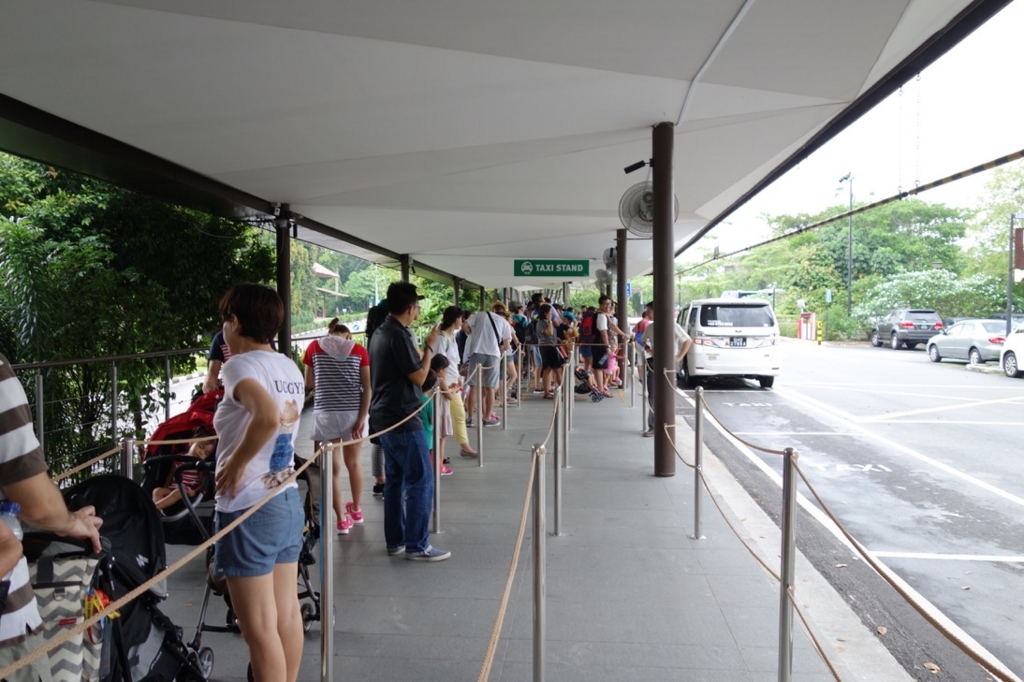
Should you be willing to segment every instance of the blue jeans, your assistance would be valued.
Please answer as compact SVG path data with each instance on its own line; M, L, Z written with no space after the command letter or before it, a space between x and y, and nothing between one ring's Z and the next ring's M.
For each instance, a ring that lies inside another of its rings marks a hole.
M386 544L390 548L404 545L409 553L421 552L429 546L429 522L431 514L434 482L425 430L420 430L405 432L388 432L380 436L384 452L385 483L384 492L384 527Z

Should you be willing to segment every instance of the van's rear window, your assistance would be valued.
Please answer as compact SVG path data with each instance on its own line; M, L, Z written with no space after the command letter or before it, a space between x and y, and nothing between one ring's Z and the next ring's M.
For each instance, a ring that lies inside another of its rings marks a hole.
M728 304L717 304L713 305L702 305L700 311L700 321L702 326L707 327L772 327L774 323L771 311L769 306L732 305Z

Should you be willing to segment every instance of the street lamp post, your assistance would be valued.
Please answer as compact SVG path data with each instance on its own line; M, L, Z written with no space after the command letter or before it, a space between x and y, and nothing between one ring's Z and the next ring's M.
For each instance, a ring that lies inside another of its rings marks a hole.
M1014 272L1014 221L1024 218L1024 213L1011 213L1010 218L1009 240L1008 251L1008 271L1007 294L1006 321L1006 337L1008 340L1012 330L1013 296Z
M846 309L848 317L851 313L852 305L852 258L853 236L853 218L852 214L853 208L853 179L852 172L849 172L839 180L840 183L847 182L849 187L849 205L848 228L848 258L847 281L847 304Z

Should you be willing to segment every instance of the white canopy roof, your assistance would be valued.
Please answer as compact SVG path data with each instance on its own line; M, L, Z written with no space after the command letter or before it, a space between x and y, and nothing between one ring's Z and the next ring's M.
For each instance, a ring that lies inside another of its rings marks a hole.
M620 195L649 171L625 175L623 167L651 156L651 126L663 121L676 122L674 180L681 210L675 231L677 247L724 214L808 145L818 143L859 113L892 79L912 74L918 52L937 39L935 49L920 56L929 61L963 34L1006 3L967 0L549 0L535 3L516 0L0 0L0 94L0 147L179 198L178 185L257 212L282 202L300 215L298 237L384 263L409 253L415 262L488 286L542 286L544 280L512 277L514 257L593 259L593 269L621 226L617 214ZM629 274L650 269L650 241L629 241ZM356 238L356 246L337 238L338 232Z

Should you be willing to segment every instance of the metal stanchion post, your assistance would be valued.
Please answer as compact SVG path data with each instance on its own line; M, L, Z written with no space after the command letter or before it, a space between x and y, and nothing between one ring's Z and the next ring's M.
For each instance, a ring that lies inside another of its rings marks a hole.
M695 434L694 499L694 530L693 539L703 539L701 517L702 489L702 458L703 444L702 440L703 430L703 387L697 387L695 394L696 404L695 425L694 430Z
M783 682L790 682L792 677L793 619L793 606L789 596L794 587L795 555L796 488L797 482L794 464L797 458L797 452L792 448L785 448L783 475L783 500L781 532L782 536L782 554L780 596L778 681Z
M517 405L521 408L523 404L524 398L522 390L522 374L524 370L523 362L525 358L523 350L523 344L519 343L517 351L520 360L517 364L516 392L517 400Z
M500 378L499 389L501 393L502 415L502 422L501 429L507 432L508 402L509 400L507 374L507 356L503 354L499 360L499 366Z
M477 366L476 371L475 402L477 437L477 457L478 467L483 467L483 423L484 419L483 410L483 401L482 397L483 389L483 370L482 366Z
M132 438L126 438L122 440L121 462L121 475L129 479L133 479L133 468L134 460L135 440Z
M321 682L333 681L334 608L333 604L334 588L334 569L333 562L334 546L331 519L333 484L333 457L334 447L341 448L341 444L335 445L328 442L323 446L320 458L320 574L321 585L320 600L321 638L320 644L321 658Z
M626 351L626 369L624 370L625 382L630 398L630 408L635 407L635 377L636 365L635 361L636 355L635 342L631 339L627 342Z
M441 421L440 417L443 397L439 387L434 389L433 402L433 441L432 446L434 453L434 484L432 526L432 533L440 533L440 491L441 469L443 464L444 454L441 450Z
M45 411L44 391L43 370L39 368L36 375L35 397L36 415L36 432L40 447L40 451L45 453L45 419L44 415Z
M164 402L165 410L165 420L170 419L171 413L171 361L170 356L165 356L165 398Z
M563 372L563 383L566 387L566 404L567 408L566 415L566 425L568 433L573 430L573 417L575 398L575 385L576 377L575 373L576 365L576 352L577 350L574 344L573 351L569 354L567 370Z
M534 597L533 630L533 682L544 682L545 676L546 603L546 522L545 518L546 500L543 460L545 449L541 443L533 445L534 461L533 513L534 517L533 540L533 587Z
M647 432L648 426L648 419L649 403L647 395L650 388L647 384L647 362L646 353L641 355L640 371L641 377L641 391L642 407L641 411L642 421L642 430Z
M116 364L112 362L110 375L111 383L111 404L110 408L111 428L111 439L116 442L119 438L117 400L118 393L117 386L117 373Z
M553 476L553 490L554 502L553 506L554 528L554 535L561 536L562 486L561 463L565 455L565 445L563 429L565 425L563 394L559 394L556 402L553 428L554 437Z

